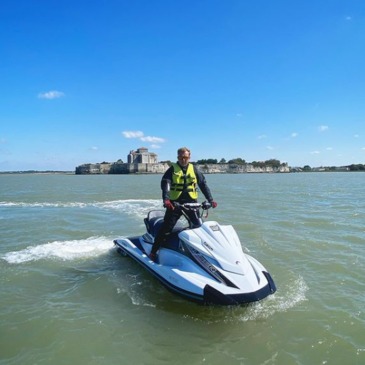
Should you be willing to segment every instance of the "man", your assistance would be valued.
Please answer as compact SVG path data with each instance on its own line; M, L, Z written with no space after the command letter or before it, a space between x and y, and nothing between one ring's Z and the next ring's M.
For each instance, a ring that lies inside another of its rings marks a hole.
M164 174L161 181L162 197L164 206L166 210L163 223L156 237L149 256L152 261L156 261L157 257L157 252L162 243L171 232L182 213L180 209L175 209L174 202L177 202L181 204L191 202L197 202L198 195L197 190L198 186L205 197L214 209L218 204L214 201L204 176L194 165L190 163L190 151L187 147L178 148L178 162L173 164Z

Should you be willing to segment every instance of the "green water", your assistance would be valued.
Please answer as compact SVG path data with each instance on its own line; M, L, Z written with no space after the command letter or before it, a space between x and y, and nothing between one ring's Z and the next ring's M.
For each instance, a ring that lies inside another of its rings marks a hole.
M209 218L235 227L244 247L270 270L278 289L273 296L247 307L204 307L187 301L169 292L147 272L130 259L122 257L115 252L112 241L119 236L144 232L143 218L149 210L161 207L160 175L148 176L0 175L0 364L114 364L304 364L365 364L365 358L365 284L365 186L363 173L305 173L299 174L206 175L218 207L210 212Z

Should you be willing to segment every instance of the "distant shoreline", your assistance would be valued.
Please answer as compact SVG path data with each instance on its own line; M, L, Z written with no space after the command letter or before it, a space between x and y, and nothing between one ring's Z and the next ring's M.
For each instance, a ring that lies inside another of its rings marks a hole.
M58 174L71 175L75 175L75 172L73 171L36 171L30 170L32 171L0 171L0 175L6 175L4 174L11 175L23 175L40 174L45 175Z
M78 175L73 171L4 171L0 171L0 175L74 175ZM329 170L314 169L310 171L300 171L292 170L286 173L310 173L321 172L319 173L326 172L365 172L362 170L343 170L345 169ZM108 176L117 175L162 175L162 173L141 173L119 174L104 174L101 173L97 174L81 174L86 176L105 175L110 175ZM241 172L235 174L269 174L276 173L278 172ZM233 173L221 172L214 172L212 173L204 171L204 174L231 174Z

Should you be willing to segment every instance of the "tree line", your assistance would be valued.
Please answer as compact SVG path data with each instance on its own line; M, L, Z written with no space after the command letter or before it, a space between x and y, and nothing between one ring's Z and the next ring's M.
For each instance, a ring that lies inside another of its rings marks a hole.
M264 161L260 161L246 162L244 159L240 158L235 158L227 161L223 158L219 161L216 159L208 158L210 159L202 159L195 161L197 162L192 161L193 164L202 165L226 164L246 165L249 164L255 167L263 167L272 166L273 168L277 168L281 166L287 166L287 163L283 163L276 159L271 159ZM170 165L173 163L169 160L165 160L167 161L162 161L159 163L166 163Z
M348 166L351 172L352 171L365 171L365 165L363 164L352 164Z
M326 171L337 171L340 169L347 169L347 171L365 171L365 165L363 164L352 164L350 165L346 165L341 167L335 166L322 166L318 168L313 168L308 165L305 165L302 169L303 171L308 172L320 169Z
M249 164L255 167L262 167L271 166L275 168L279 168L278 167L287 165L287 163L283 163L279 160L275 159L271 159L264 161L260 161L246 162L244 159L240 158L235 158L227 161L223 158L219 161L219 163L217 159L202 159L195 162L195 163L200 165L213 164L229 164L244 165Z

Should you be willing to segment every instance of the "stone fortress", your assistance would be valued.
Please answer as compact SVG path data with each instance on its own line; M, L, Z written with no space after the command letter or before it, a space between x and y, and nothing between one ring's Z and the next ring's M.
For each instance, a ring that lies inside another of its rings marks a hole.
M75 174L125 174L138 173L142 174L151 173L164 173L168 169L169 165L166 163L158 163L157 155L154 153L150 153L146 147L140 147L136 151L132 150L127 157L127 163L124 163L121 159L113 163L104 162L100 163L88 163L76 167Z
M169 165L167 162L158 163L158 156L154 153L150 153L146 147L142 147L135 150L137 151L131 150L127 157L127 163L124 163L121 159L113 163L104 162L100 163L88 163L76 167L75 174L155 174L162 174L168 169ZM211 173L259 173L286 173L290 172L290 169L286 163L278 167L274 167L269 165L258 167L251 164L242 164L220 163L218 164L206 164L198 165L199 169L204 173L210 174Z

